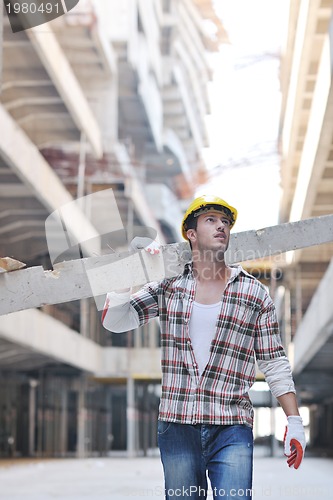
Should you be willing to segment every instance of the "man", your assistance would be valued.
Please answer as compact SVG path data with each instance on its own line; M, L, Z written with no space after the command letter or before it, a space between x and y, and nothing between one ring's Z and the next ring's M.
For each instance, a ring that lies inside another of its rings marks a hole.
M253 410L248 392L255 380L255 358L273 394L278 400L288 418L285 440L285 449L289 466L298 468L302 459L305 447L304 431L296 400L290 365L280 340L274 305L264 286L239 266L226 266L224 256L229 244L230 231L237 220L237 210L218 197L206 195L195 199L185 213L182 224L182 235L190 242L193 261L186 265L183 273L176 277L148 284L131 296L129 292L108 294L107 304L103 314L103 324L108 330L120 332L140 326L158 315L160 320L162 355L162 393L159 410L158 441L164 470L166 498L206 498L208 474L215 499L229 497L241 499L252 497L253 427Z

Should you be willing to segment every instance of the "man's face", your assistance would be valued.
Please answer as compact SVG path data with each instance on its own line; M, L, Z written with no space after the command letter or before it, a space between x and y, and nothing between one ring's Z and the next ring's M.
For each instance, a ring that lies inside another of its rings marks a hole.
M190 239L192 244L192 248L200 251L205 250L220 252L224 253L228 247L230 235L230 227L231 221L224 213L212 209L206 213L198 216L197 225L197 229L189 230L187 234Z

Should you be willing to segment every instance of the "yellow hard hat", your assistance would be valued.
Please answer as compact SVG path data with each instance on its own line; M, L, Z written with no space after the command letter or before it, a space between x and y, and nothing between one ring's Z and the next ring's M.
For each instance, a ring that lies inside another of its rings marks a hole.
M214 208L225 212L227 216L231 219L231 223L230 228L234 227L237 217L237 210L233 207L229 205L226 201L216 196L212 195L202 195L194 200L190 205L187 210L183 218L181 228L182 234L184 239L188 239L186 233L186 224L188 217L192 214L205 208Z

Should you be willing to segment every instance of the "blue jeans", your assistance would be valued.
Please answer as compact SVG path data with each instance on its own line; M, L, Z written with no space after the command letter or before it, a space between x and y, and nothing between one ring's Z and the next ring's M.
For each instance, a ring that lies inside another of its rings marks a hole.
M177 500L182 499L201 500L207 498L207 473L210 481L214 499L230 498L234 500L244 500L252 497L253 441L252 429L245 425L232 425L228 426L197 424L198 425L182 424L158 421L158 442L164 471L166 500Z

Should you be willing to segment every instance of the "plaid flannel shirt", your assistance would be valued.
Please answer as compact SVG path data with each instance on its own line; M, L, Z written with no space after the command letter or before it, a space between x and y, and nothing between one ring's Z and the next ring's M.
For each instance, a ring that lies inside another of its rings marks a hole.
M229 281L221 298L221 308L217 320L215 337L211 344L209 361L203 373L199 374L189 334L189 323L195 292L196 282L193 276L191 264L187 264L182 275L154 283L149 283L131 297L131 304L137 312L141 326L158 315L160 320L162 355L162 392L159 411L159 420L191 424L199 423L225 425L242 424L253 425L253 408L248 393L255 380L255 359L266 360L286 356L281 343L274 305L264 286L256 279L238 266L235 274Z

